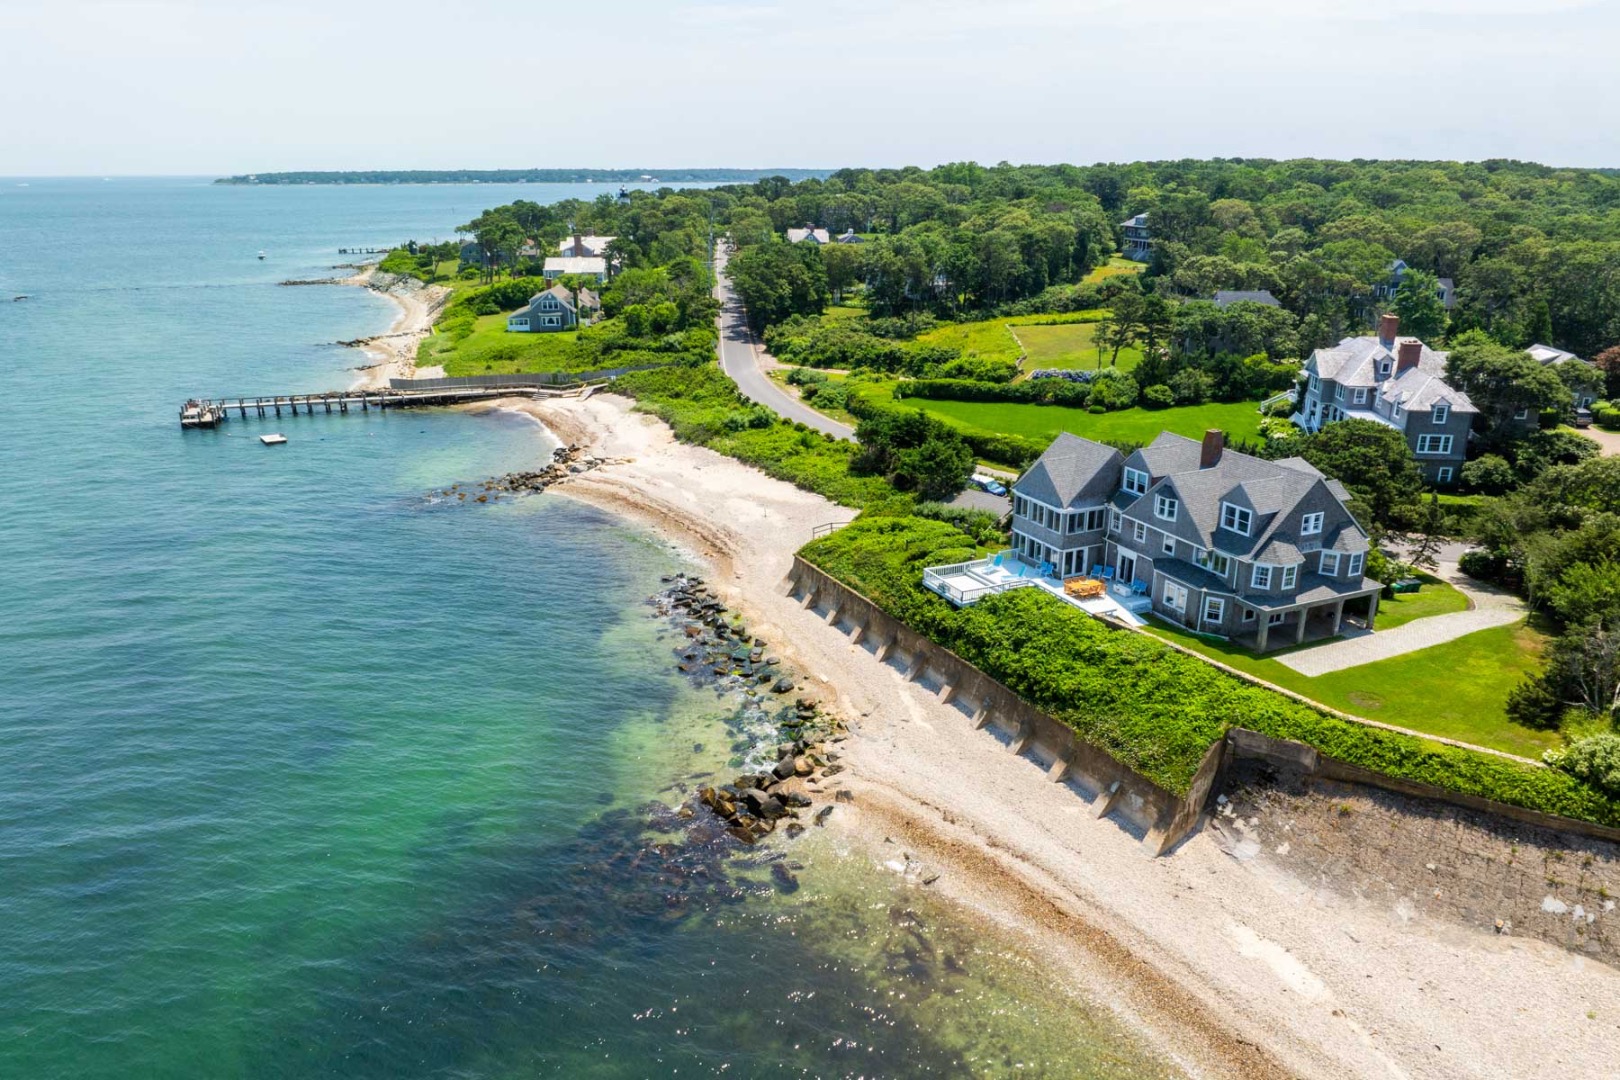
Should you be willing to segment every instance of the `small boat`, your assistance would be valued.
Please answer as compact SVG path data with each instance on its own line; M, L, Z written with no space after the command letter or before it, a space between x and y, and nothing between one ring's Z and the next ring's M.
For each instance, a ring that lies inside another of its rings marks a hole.
M261 443L268 446L285 444L288 440L284 435L277 433L258 436Z
M266 253L264 250L260 250L257 255L258 260L262 261L266 259Z

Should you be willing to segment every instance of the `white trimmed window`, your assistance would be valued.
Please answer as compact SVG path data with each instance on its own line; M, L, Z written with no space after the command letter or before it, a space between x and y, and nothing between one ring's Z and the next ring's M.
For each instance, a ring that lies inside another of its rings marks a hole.
M1163 535L1162 544L1162 550L1165 555L1174 556L1176 548L1175 538L1171 535L1167 533Z
M1255 621L1257 614L1256 610L1251 608L1244 608L1242 614L1242 621L1246 623Z
M1325 515L1322 511L1303 515L1301 527L1301 536L1319 535L1323 529Z
M1437 425L1442 425L1446 423L1449 417L1449 405L1445 403L1437 403L1432 410L1432 422Z
M1362 575L1364 566L1364 553L1357 552L1349 554L1346 572L1347 576L1352 577L1359 577Z
M1245 536L1249 536L1252 526L1252 511L1227 502L1222 502L1221 527L1241 534Z
M1324 576L1338 576L1340 568L1340 554L1335 551L1321 551L1320 571Z
M1378 366L1379 379L1387 378L1390 374L1392 369L1390 361L1386 360L1380 362Z
M1145 524L1141 522L1133 522L1132 538L1137 543L1145 543L1147 535L1147 528Z
M1188 596L1188 592L1186 588L1166 578L1164 585L1162 597L1166 606L1177 613L1185 612Z
M1085 531L1091 531L1103 530L1105 524L1106 512L1104 508L1099 507L1088 510L1085 514Z
M542 325L551 326L556 326L560 325L560 317L556 315L546 315L541 318Z
M1514 414L1514 420L1528 420L1530 411L1528 407L1518 408Z
M1454 475L1454 469L1450 466L1441 467L1436 470L1436 482L1442 484L1448 484L1452 482Z
M1318 376L1311 375L1309 379L1309 393L1318 395L1320 387Z
M1419 435L1416 452L1421 455L1445 455L1451 452L1453 437L1449 435Z
M1285 590L1294 588L1297 582L1297 578L1298 568L1297 564L1291 564L1282 568L1281 584L1281 588Z
M1120 511L1116 509L1109 510L1109 527L1111 531L1118 532L1122 530L1122 515Z
M1205 597L1202 620L1204 624L1220 624L1224 619L1224 613L1225 603L1224 599L1217 597Z
M1341 401L1345 399L1345 388L1343 384L1336 384L1335 389L1335 400Z
M1179 503L1176 499L1161 493L1155 497L1155 516L1161 519L1169 521L1175 521L1178 514Z
M1286 620L1286 612L1270 612L1267 618L1268 626L1273 626L1281 624Z
M1230 571L1231 561L1228 556L1205 549L1199 548L1195 553L1194 560L1195 564L1224 579Z
M1353 403L1359 405L1364 405L1367 401L1368 390L1365 388L1355 388L1353 398Z
M1149 476L1146 472L1131 468L1125 468L1123 475L1122 489L1129 493L1140 495L1145 493L1149 485Z
M1256 564L1253 568L1251 579L1252 588L1267 590L1271 589L1273 566L1265 564Z

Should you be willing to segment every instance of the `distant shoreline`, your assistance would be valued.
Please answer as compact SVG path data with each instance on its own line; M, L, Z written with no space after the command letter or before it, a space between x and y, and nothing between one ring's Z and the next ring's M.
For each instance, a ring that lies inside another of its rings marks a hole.
M717 168L692 169L608 169L416 170L297 171L242 174L214 179L215 184L250 186L282 185L425 184L599 183L605 184L696 183L750 183L766 177L781 176L793 181L830 176L833 170L796 168L765 169Z

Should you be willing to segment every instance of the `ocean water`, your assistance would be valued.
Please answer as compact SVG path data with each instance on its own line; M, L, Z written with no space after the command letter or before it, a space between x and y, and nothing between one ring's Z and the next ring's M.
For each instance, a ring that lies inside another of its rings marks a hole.
M1165 1076L1173 1071L1104 1010L1054 987L1018 946L833 844L819 830L781 851L804 866L787 893L763 857L691 830L669 812L705 775L730 776L739 750L735 701L689 685L672 667L672 640L644 602L681 558L610 516L552 497L447 505L429 492L539 462L554 443L522 416L422 412L233 421L218 432L180 432L175 411L185 397L347 387L364 356L331 344L385 328L392 306L360 289L277 287L276 280L330 275L337 248L441 237L489 204L610 191L563 185L255 189L153 179L0 181L0 813L0 1077ZM266 449L254 436L273 429L291 441Z

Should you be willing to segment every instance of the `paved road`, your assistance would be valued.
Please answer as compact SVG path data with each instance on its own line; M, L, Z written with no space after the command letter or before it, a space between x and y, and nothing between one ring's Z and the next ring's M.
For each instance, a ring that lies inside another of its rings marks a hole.
M790 420L799 422L836 438L854 440L853 429L818 413L768 378L762 368L762 361L770 359L747 326L742 304L735 296L723 273L726 255L726 248L722 244L716 253L717 295L722 307L718 320L720 361L723 369L736 383L744 396Z

